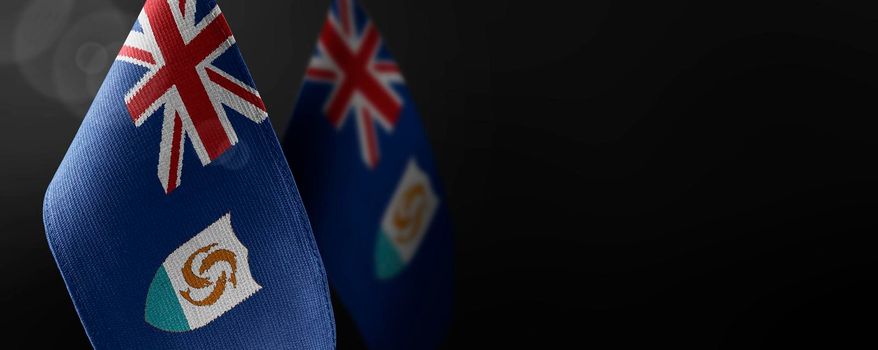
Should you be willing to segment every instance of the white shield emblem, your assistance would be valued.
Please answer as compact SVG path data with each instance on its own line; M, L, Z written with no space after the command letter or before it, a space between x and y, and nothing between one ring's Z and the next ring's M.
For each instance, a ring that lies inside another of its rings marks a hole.
M145 314L146 321L155 327L166 331L179 332L187 331L204 326L222 315L255 293L261 288L251 275L248 262L248 250L237 238L232 228L230 214L226 214L169 255L157 272L148 290Z
M402 177L383 216L377 242L375 253L376 273L379 278L386 279L395 276L410 262L415 255L428 230L439 205L439 199L432 187L429 177L423 170L418 167L416 160L410 160Z

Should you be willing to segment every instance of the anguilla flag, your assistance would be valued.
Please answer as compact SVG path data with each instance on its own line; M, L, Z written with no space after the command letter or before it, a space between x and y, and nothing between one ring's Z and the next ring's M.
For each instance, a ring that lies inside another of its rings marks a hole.
M447 205L420 118L395 61L385 47L377 30L362 8L354 0L334 0L320 34L316 50L307 69L304 82L284 144L285 150L301 189L332 286L351 315L369 346L374 349L413 349L432 348L440 345L450 319L452 303L452 240Z
M48 241L89 338L96 348L129 349L332 349L335 341L334 322L324 269L298 192L261 100L225 19L214 0L147 0L45 195L44 218Z

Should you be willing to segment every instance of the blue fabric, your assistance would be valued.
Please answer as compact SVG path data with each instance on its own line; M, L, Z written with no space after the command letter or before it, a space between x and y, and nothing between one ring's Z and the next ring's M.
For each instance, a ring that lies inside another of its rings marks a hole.
M48 241L86 331L95 348L156 349L227 349L231 348L298 349L334 349L335 331L325 272L299 194L269 120L257 124L227 107L228 118L240 141L208 165L202 166L190 141L184 145L182 185L167 195L155 174L162 128L161 109L141 126L134 126L123 97L145 73L144 68L117 60L110 71L45 195L44 218ZM146 296L155 277L167 288L167 278L162 264L170 254L225 214L230 214L235 235L248 250L249 270L262 289L203 327L183 332L166 332L146 322L155 317L146 304L171 298L167 295ZM250 78L235 46L233 53L223 57L223 66L238 69L230 75ZM201 0L198 4L199 11L214 2Z
M349 110L341 127L337 129L327 120L324 110L334 85L326 82L310 80L306 78L284 141L284 149L299 185L332 286L356 323L369 347L373 349L415 349L434 348L441 344L450 322L452 303L453 257L452 236L445 196L437 174L432 153L412 97L402 82L392 85L404 104L399 119L390 133L376 124L381 159L373 170L364 163L357 134L358 129L353 109ZM427 174L439 199L440 204L422 241L411 261L404 263L394 258L395 252L381 230L382 220L403 174L412 160ZM358 21L365 20L365 12L358 6L354 12ZM331 16L337 16L339 4L334 0L330 10ZM378 59L391 58L383 44ZM364 23L356 23L356 28L364 28ZM328 56L317 51L315 57Z

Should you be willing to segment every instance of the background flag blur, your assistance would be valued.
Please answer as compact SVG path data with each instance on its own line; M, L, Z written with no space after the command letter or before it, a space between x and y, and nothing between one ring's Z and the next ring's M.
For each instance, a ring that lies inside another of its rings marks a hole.
M368 345L375 349L415 349L436 347L441 343L450 319L452 302L452 241L446 202L418 113L395 62L385 47L377 30L362 8L354 0L334 0L320 35L316 51L307 69L305 80L285 141L285 150L299 184L332 285L349 311Z
M224 18L213 0L147 0L45 196L44 218L48 240L87 333L95 348L194 349L260 348L325 349L334 348L334 324L325 273L299 196L262 102Z

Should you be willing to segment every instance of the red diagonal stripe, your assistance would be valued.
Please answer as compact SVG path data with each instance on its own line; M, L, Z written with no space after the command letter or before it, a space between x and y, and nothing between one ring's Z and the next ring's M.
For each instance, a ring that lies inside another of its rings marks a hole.
M148 63L154 65L155 63L153 55L149 52L135 47L127 46L123 46L119 52L119 56L127 57Z
M129 112L133 121L137 122L141 118L142 114L160 98L174 83L168 75L167 70L163 68L156 72L157 73L139 89L135 93L127 103Z
M194 58L194 64L198 64L219 47L224 42L230 40L233 36L223 14L221 12L210 24L202 30L198 36L193 39L190 43L186 45L186 53Z
M377 62L373 64L373 68L380 73L399 73L399 69L396 63L390 62Z
M330 80L334 80L337 78L337 74L334 71L326 69L309 67L306 72L306 76L313 79Z
M168 185L165 193L171 193L178 185L177 181L178 167L180 163L181 144L182 134L182 120L177 112L175 112L174 124L171 143L170 158L168 181Z
M256 95L220 74L215 72L211 69L206 69L210 80L219 85L223 88L245 100L252 104L264 112L266 109L262 100L258 95Z
M379 159L379 154L377 136L373 120L368 109L366 108L361 108L360 116L366 143L366 148L368 156L368 162L370 167L374 168Z

